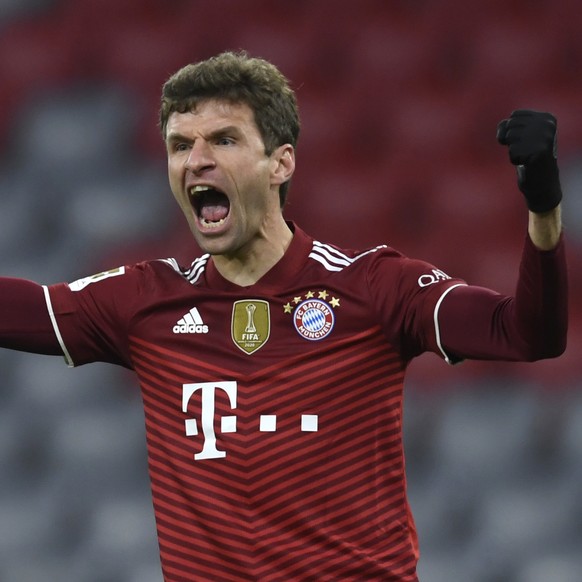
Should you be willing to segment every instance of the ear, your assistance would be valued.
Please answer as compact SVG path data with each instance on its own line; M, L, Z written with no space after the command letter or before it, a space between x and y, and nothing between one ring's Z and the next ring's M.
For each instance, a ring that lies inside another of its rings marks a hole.
M289 144L285 144L278 147L271 155L272 166L271 173L271 185L281 185L289 180L294 172L295 168L295 152L293 146Z

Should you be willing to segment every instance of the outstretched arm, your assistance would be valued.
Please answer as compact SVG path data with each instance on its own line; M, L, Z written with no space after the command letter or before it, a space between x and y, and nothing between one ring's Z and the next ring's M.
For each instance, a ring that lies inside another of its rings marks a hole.
M44 295L44 290L42 286L27 280L11 278L0 278L0 347L51 355L63 355L52 325Z

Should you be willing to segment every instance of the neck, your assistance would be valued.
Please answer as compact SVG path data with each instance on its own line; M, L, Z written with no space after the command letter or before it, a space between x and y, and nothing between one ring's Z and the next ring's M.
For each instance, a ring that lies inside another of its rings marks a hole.
M292 239L293 234L282 217L273 227L260 233L243 248L232 254L226 255L213 255L213 261L216 268L223 278L241 287L251 286L264 276L284 255Z

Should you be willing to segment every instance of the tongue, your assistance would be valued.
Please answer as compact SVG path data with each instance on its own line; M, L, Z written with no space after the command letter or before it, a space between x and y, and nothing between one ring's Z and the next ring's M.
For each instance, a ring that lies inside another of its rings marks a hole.
M222 193L214 191L210 191L204 195L200 209L200 214L201 218L209 222L217 222L226 217L229 211L229 202L227 197Z
M217 222L226 217L228 213L229 208L227 204L202 204L200 211L200 217L209 222Z

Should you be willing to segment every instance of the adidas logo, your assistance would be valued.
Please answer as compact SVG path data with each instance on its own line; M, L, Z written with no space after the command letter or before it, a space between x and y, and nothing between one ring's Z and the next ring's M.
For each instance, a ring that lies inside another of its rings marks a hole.
M173 333L177 334L208 333L208 326L204 324L202 319L196 307L194 307L180 319L173 328Z

